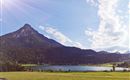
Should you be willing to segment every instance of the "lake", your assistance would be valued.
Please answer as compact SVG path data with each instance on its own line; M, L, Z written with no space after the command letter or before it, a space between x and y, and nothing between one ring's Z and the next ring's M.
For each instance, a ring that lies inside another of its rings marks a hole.
M76 66L78 65L74 66L69 66L67 65L68 66L64 65L60 66L62 65L58 66L60 65L50 66L41 66L43 65L39 66L32 67L33 70L43 70L47 71L45 70L59 71L111 71L112 69L112 67L105 67L91 66ZM129 68L126 68L116 67L116 71L130 70Z

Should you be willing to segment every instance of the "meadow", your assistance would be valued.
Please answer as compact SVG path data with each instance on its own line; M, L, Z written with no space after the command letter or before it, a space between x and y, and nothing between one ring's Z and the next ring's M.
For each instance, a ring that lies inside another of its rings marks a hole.
M8 80L130 80L130 72L0 72L0 78L6 78Z

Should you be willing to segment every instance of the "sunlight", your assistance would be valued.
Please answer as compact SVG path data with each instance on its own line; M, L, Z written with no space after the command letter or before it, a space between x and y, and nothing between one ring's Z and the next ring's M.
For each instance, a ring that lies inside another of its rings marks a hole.
M2 11L3 0L0 0L0 14Z
M3 2L3 0L0 0L0 11L1 13Z
M2 10L3 12L2 8L3 10L2 4L3 6L3 0L0 0L0 36L2 33Z
M17 4L19 0L1 0L1 4L3 7L4 8L11 8L13 5L17 5L16 2Z

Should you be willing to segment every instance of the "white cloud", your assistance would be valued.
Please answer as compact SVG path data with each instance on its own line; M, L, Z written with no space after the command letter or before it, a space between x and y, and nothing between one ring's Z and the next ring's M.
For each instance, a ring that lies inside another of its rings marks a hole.
M90 38L91 38L92 44L91 43L91 48L95 49L96 50L103 50L114 51L118 51L122 52L128 50L128 47L130 44L128 37L129 39L129 33L128 29L129 25L125 25L125 22L123 22L122 17L123 16L118 15L117 12L118 8L117 10L119 0L98 0L98 13L100 20L100 22L99 27L97 31L93 31L92 29L87 29L85 32L86 35Z
M85 47L80 43L72 40L59 31L57 29L50 27L39 26L39 28L46 32L46 33L59 42L64 45L69 46L73 46L78 47L84 49Z

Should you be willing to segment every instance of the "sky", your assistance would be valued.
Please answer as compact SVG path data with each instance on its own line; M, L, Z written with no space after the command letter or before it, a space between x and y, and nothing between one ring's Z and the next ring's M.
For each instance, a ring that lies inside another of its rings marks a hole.
M82 49L92 49L98 51L119 52L123 53L128 51L129 49L130 51L130 31L129 33L130 28L129 24L130 22L129 17L130 19L130 1L128 0L0 0L0 35L3 35L17 30L27 23L29 24L40 33L47 37L55 40L66 46L71 46L78 47Z

